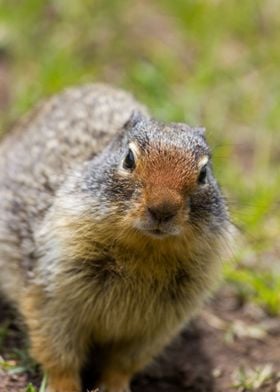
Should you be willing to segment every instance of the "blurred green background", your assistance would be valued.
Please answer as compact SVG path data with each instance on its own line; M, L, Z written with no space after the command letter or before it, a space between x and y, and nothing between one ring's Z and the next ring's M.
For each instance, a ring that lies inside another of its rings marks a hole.
M280 9L278 0L227 0L164 0L160 1L148 0L135 1L121 0L100 1L88 0L0 0L0 118L1 134L10 128L12 124L36 102L70 85L96 81L104 81L128 89L149 106L153 114L161 119L185 121L191 125L202 125L208 128L208 140L213 148L216 174L227 195L234 222L240 227L242 240L233 262L225 264L225 277L234 288L242 301L252 301L271 314L280 313L280 133L279 128L280 108Z

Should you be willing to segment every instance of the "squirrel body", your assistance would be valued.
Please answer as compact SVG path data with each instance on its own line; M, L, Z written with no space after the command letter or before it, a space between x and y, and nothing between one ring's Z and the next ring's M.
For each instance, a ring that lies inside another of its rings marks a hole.
M96 386L107 392L128 392L131 377L149 363L180 330L199 307L217 281L222 257L231 236L231 226L223 197L212 173L210 152L201 129L178 123L164 124L151 118L147 109L126 92L101 84L96 84L71 89L51 99L36 110L1 142L0 149L0 289L16 308L26 323L31 345L31 353L47 373L51 392L81 392L80 374L92 346L98 347L98 355L94 360L100 364L100 375Z

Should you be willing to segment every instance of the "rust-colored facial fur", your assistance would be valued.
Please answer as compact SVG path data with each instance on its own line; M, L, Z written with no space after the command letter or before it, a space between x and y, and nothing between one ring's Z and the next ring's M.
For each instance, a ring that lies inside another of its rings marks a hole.
M145 151L140 152L136 145L132 144L134 150L137 157L135 170L130 174L139 187L139 195L137 201L137 206L130 212L126 218L126 222L134 228L154 237L162 238L168 235L177 235L181 234L188 219L189 203L189 198L190 194L197 186L197 181L199 169L195 156L190 152L183 151L178 148L170 148L158 145L152 146Z

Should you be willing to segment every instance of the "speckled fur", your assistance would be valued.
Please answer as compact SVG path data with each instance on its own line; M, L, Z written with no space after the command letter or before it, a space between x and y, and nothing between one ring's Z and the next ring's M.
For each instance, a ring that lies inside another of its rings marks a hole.
M222 257L230 242L232 229L223 198L209 166L207 185L199 187L197 183L199 160L210 153L201 129L191 128L184 124L164 124L149 118L147 110L128 93L103 85L91 85L70 89L38 108L34 114L6 137L0 146L0 288L25 319L30 338L32 354L49 375L49 392L80 392L79 373L87 357L89 348L95 343L102 349L103 365L99 386L110 392L126 392L132 375L154 358L194 313L217 281ZM172 205L178 211L173 221L163 224L163 230L170 234L161 239L144 234L150 223L147 217L147 206L159 202ZM139 155L135 171L129 174L120 168L130 142L137 144ZM131 119L132 112L139 113Z

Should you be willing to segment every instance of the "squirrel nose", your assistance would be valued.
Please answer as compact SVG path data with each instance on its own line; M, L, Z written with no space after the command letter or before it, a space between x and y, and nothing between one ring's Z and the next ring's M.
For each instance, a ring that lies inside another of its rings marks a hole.
M178 207L174 205L164 203L164 204L149 206L147 209L149 214L152 218L154 220L158 222L159 223L165 223L171 220L176 214L178 210Z

